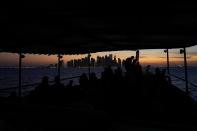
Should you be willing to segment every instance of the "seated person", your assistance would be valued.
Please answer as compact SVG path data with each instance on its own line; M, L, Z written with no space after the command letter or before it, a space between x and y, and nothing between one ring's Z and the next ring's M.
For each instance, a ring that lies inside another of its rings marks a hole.
M38 93L42 93L49 89L48 78L47 76L44 76L42 79L41 83L35 88L35 92Z
M88 83L88 78L86 74L84 72L80 77L79 82L81 86L86 86Z
M55 82L54 85L51 86L51 89L57 90L61 89L60 90L65 88L65 87L60 81L60 77L58 76L56 76L54 82Z

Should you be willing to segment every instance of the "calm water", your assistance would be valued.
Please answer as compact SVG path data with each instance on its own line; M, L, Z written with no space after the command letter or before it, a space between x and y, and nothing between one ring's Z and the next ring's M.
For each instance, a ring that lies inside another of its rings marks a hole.
M197 85L197 67L188 67L188 79L189 83L188 85L191 97L192 96L197 102L197 87L192 86L190 83L190 82L195 85ZM171 67L170 72L173 74L184 79L185 77L184 70L184 66L183 68L177 67L179 68L172 68ZM180 89L184 91L186 90L185 87L185 82L173 77L172 76L173 84L175 85L180 88Z
M53 81L55 76L57 75L57 69L55 68L23 68L22 71L22 85L32 84L35 83L39 83L44 75L49 77L49 81ZM11 87L17 87L18 85L18 69L16 68L0 68L0 89L3 89ZM88 75L88 68L62 68L61 71L61 78L67 78L76 76L80 76L83 73L87 73ZM96 73L97 75L97 77L101 77L101 72L103 72L103 68L91 68L91 71ZM35 87L23 87L23 93L27 92L33 89ZM3 90L5 91L0 91L0 95L6 96L9 94L10 90L9 91ZM78 78L74 78L76 79L73 79L75 85L79 83ZM64 80L66 81L62 81L66 86L70 80Z
M53 68L25 68L23 69L22 70L22 84L29 84L36 83L40 82L43 76L48 76L50 81L52 81L57 74L57 69ZM16 68L0 68L0 88L10 87L17 86L18 84L18 69ZM65 68L61 69L61 78L67 78L75 76L78 76L82 74L83 73L88 73L88 68ZM91 72L92 71L96 73L99 78L100 76L100 75L103 70L103 68L91 68Z
M52 81L55 75L56 77L57 73L57 69L53 68L26 68L22 69L22 83L23 85L26 84L38 83L44 75L49 77L49 81L50 79ZM0 68L0 89L5 88L18 86L18 69L16 68ZM84 73L88 73L88 68L65 68L61 69L61 78L66 78L70 77L82 75L80 74ZM188 67L188 73L189 81L197 85L197 67ZM173 74L178 76L184 78L184 68L182 67L172 67L174 68L170 68L170 72ZM183 81L181 81L175 78L172 78L174 84L180 88L180 89L185 90L185 82ZM103 70L103 69L101 66L100 68L96 67L98 68L91 68L91 71L96 73L98 78L99 77L100 77ZM190 89L195 97L197 98L197 89L190 86L191 89ZM74 84L78 84L78 78L74 79ZM29 87L26 89L23 90L31 90L33 89ZM67 81L64 81L65 86L68 82L68 79Z

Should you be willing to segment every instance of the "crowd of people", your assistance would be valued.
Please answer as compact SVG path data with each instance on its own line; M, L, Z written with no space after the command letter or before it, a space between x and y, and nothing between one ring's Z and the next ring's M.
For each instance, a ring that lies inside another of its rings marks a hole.
M79 86L73 86L73 82L71 79L67 85L62 84L58 76L55 77L53 85L49 85L48 78L47 76L44 76L41 83L26 97L28 102L41 103L60 104L67 105L78 102L82 101L91 105L96 108L109 110L116 109L120 110L123 106L124 108L130 110L130 105L133 105L132 108L137 110L144 107L138 107L142 106L146 107L148 103L150 107L150 104L155 105L155 103L160 104L163 98L163 94L165 93L165 89L166 85L170 83L169 77L166 77L165 70L161 70L158 68L155 69L155 73L150 72L150 66L147 66L146 70L142 72L142 68L139 62L133 56L126 59L123 64L126 72L124 72L119 66L115 69L110 66L105 67L100 79L98 79L95 73L91 73L89 77L85 73L80 76L79 81Z
M93 72L88 75L84 73L79 77L79 85L74 85L73 80L70 80L67 85L63 84L57 75L54 79L54 84L49 84L49 78L46 76L43 77L41 82L29 95L25 96L25 102L29 103L45 105L51 105L66 106L70 107L75 106L81 106L85 105L92 108L109 112L114 116L125 114L126 117L130 113L139 114L139 113L143 115L143 113L150 114L146 112L158 112L171 111L172 109L177 110L182 110L189 105L184 105L183 102L187 101L183 95L177 91L177 89L172 86L170 77L166 73L166 69L155 68L155 72L151 70L151 66L148 65L145 69L140 65L139 61L132 56L126 59L123 64L124 68L107 66L101 74L100 78ZM16 93L11 93L10 98L14 98L16 101Z

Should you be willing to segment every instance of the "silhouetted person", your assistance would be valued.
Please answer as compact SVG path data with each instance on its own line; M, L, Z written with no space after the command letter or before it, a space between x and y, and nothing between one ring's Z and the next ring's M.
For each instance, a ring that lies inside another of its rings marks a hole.
M161 99L163 91L164 88L163 88L165 85L165 76L164 75L165 71L162 71L158 68L155 69L154 85L153 92L154 92L153 96L155 97L155 100L159 101Z
M122 70L119 66L118 68L114 70L114 73L115 77L120 78L122 77Z
M122 70L119 66L118 68L114 70L114 81L115 79L114 84L115 87L119 86L121 86L122 82L122 76L123 78L122 74ZM118 87L118 88L119 88L120 87Z
M151 66L149 65L147 65L145 71L146 75L149 75L151 73L150 70Z
M99 79L97 78L95 73L91 73L90 78L89 80L93 82L95 82Z
M38 93L43 93L47 91L49 89L48 78L49 77L45 76L42 78L42 82L35 88L35 92Z
M97 84L98 80L98 78L97 78L95 73L91 73L90 78L89 80L90 84L91 87L89 88L94 88L98 86Z
M137 60L133 58L135 57L133 56L128 58L127 58L124 64L124 66L126 70L126 78L129 80L127 80L131 85L132 82L136 82L136 77L137 71L136 66Z
M133 59L133 60L132 64L135 65L138 63L137 59Z
M161 75L161 72L159 68L157 67L155 70L155 75L157 76Z
M107 66L109 67L105 67L104 71L102 75L102 76L104 80L110 80L113 76L113 71L111 67L112 66Z
M125 63L123 63L125 68L127 72L130 72L133 64L134 56L132 56L128 58L123 62Z
M68 86L67 84L66 88L72 88L73 86L73 80L70 80Z
M60 81L60 77L58 76L57 75L54 79L54 81L55 83L51 86L50 91L49 95L50 94L49 98L51 102L55 104L62 103L63 103L65 94L65 88L64 83L63 85Z
M60 77L58 76L56 76L54 80L55 83L53 83L55 84L50 87L55 90L60 90L65 88L65 87L60 81Z
M114 98L118 93L120 97L120 88L123 88L121 86L126 83L123 83L123 79L122 70L119 66L118 68L114 70L114 81L112 81L113 91L112 91ZM118 101L118 97L117 96L115 101Z
M29 102L39 102L37 103L41 102L46 101L50 90L50 87L48 83L48 77L46 76L45 75L42 79L41 83L36 87L35 86L35 90L30 93L27 97Z
M87 88L88 84L88 78L86 74L84 72L80 77L79 82L81 87L84 88L84 87Z
M165 73L166 71L164 68L162 71L158 68L156 68L155 71L155 76L156 82L161 83L162 81L162 85L164 81L165 82L166 81L165 77Z
M170 85L172 82L171 77L168 75L166 76L166 80Z

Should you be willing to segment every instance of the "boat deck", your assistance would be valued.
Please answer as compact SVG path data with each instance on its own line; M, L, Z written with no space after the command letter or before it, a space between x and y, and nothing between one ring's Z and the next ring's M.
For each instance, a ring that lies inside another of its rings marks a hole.
M144 99L144 102L139 103L137 100L137 104L135 103L125 103L119 102L115 105L109 103L107 104L99 105L94 103L88 102L86 98L79 100L81 101L74 102L68 105L62 104L34 103L28 103L23 99L19 99L15 101L11 100L7 98L1 98L0 102L1 106L0 110L1 120L7 128L15 128L19 130L24 129L28 130L39 129L45 130L52 129L76 129L99 130L103 129L114 130L131 130L129 129L138 130L161 130L165 129L169 130L180 129L185 129L196 130L197 107L195 102L187 96L180 90L178 88L171 85L170 90L171 94L168 93L168 97L171 99L166 99L165 107L157 101L147 103L147 100Z

